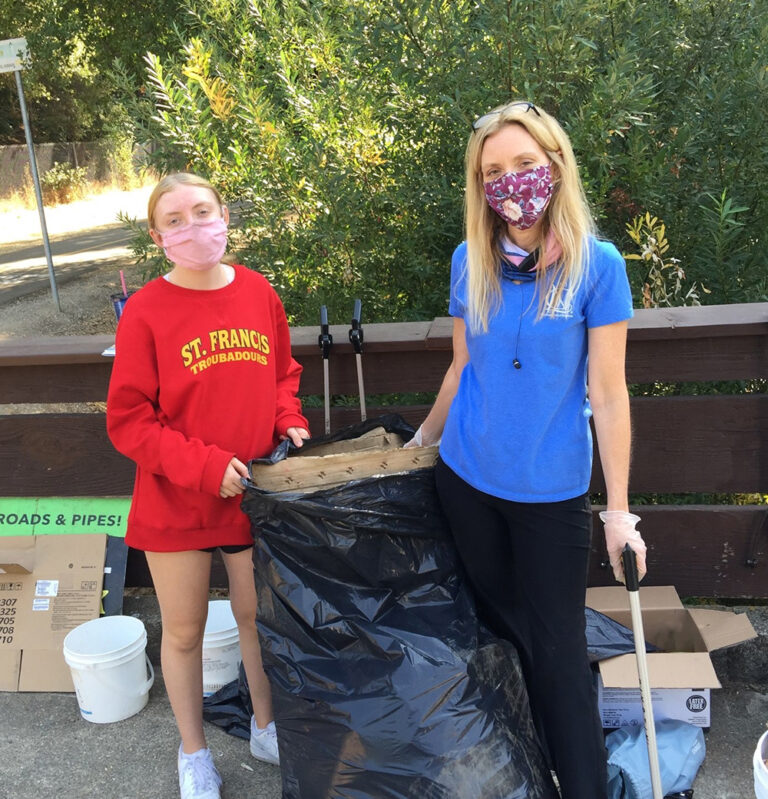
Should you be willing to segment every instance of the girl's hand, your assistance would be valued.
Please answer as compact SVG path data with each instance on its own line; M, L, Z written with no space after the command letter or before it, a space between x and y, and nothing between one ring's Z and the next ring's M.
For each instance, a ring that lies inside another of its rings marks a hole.
M297 448L303 446L303 440L310 438L310 434L306 429L298 427L291 427L287 429L285 436L280 436L281 440L284 440L289 437L291 441Z
M242 494L245 489L240 478L249 478L249 473L245 464L235 457L233 457L227 467L223 477L219 491L219 495L223 498L230 498Z

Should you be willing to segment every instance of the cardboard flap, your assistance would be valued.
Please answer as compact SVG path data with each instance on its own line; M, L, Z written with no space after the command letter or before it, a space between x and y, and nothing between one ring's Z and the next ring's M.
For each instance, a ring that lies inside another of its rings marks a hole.
M719 688L720 684L708 653L649 653L647 657L649 678L653 688ZM598 666L605 687L630 688L639 688L639 679L635 654L628 654L601 661Z
M21 651L0 650L0 691L8 691L15 692L18 688L18 683L21 664Z
M630 609L628 592L623 586L589 587L586 593L586 606L610 616L614 613L628 613ZM640 604L643 611L650 610L679 609L683 606L674 586L649 586L640 588L639 593Z
M260 488L269 491L312 491L342 485L352 480L364 479L374 476L403 473L434 466L438 453L438 446L408 448L396 448L364 450L355 452L338 452L315 457L313 449L306 455L289 458L273 464L250 463L251 480ZM349 447L350 441L339 442Z
M17 574L30 574L35 568L35 537L28 536L26 537L4 537L1 542L0 553L0 573Z
M731 612L706 609L691 609L689 612L699 630L708 650L712 651L738 644L753 638L757 635L746 613L736 614Z
M18 690L22 692L74 692L74 688L71 671L65 660L61 651L44 650L40 651L25 649L22 654Z
M35 576L41 579L48 579L57 574L62 575L78 569L103 573L107 534L83 534L53 535L36 536L37 558L35 566Z

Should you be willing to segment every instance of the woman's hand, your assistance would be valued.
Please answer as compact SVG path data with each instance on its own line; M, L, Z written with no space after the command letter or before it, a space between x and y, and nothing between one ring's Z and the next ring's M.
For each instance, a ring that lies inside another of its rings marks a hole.
M285 436L280 436L281 440L290 439L293 444L297 447L303 446L303 439L310 439L310 434L306 429L298 427L291 427L287 429Z
M440 443L441 437L437 437L436 439L424 432L424 425L422 424L416 431L413 437L409 441L404 444L404 448L411 448L436 445Z
M223 498L230 498L242 494L245 489L241 478L249 478L249 473L246 465L234 456L227 467L224 474L219 491L219 495Z
M405 448L436 445L440 443L446 419L452 402L457 392L462 371L469 361L469 354L466 343L466 330L464 320L459 318L454 318L452 335L453 357L443 380L434 404L428 415L411 440L404 445Z
M605 540L610 562L615 578L619 582L624 583L625 581L621 557L627 543L635 553L637 562L638 577L641 581L646 573L646 546L635 525L641 520L637 515L618 510L619 511L602 511L599 515L604 524Z
M422 425L416 431L413 437L403 445L405 449L406 448L410 448L421 447L424 445L423 442Z

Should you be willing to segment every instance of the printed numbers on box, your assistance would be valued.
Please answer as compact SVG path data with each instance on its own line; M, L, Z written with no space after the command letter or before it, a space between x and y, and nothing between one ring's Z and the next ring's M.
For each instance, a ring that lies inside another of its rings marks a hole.
M12 644L14 639L17 598L2 598L0 601L0 644Z

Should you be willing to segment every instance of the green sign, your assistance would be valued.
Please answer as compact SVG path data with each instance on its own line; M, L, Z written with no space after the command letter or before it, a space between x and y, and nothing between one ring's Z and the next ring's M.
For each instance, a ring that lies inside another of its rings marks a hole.
M130 507L130 497L84 498L2 498L0 500L0 536L101 533L121 537L125 535L127 515Z

